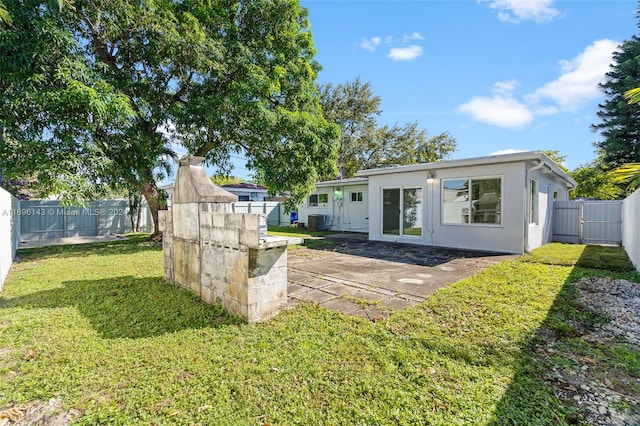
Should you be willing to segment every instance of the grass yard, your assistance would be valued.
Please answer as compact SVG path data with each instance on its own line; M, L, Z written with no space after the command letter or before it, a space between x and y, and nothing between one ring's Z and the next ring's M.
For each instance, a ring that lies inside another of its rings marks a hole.
M273 236L294 237L305 238L304 242L300 245L296 245L288 246L289 250L295 250L303 247L312 249L314 248L329 247L335 245L335 242L323 238L324 236L335 233L334 231L313 231L306 228L299 228L292 226L269 226L268 234Z
M555 397L545 378L551 368L534 357L540 330L549 328L570 341L577 322L606 321L587 314L573 302L573 282L584 276L604 275L640 281L640 276L631 270L625 254L614 248L592 253L599 259L588 261L592 249L584 246L549 245L531 255L496 265L473 277L446 287L421 304L376 323L303 304L263 324L248 325L216 306L203 305L195 295L163 282L161 248L136 235L129 240L89 245L20 250L0 300L0 409L27 407L59 397L62 409L74 413L77 424L203 424L228 425L351 424L372 425L575 424L577 409ZM610 362L608 369L620 369L637 378L640 373L637 347L622 351L601 351ZM615 264L614 271L590 268Z

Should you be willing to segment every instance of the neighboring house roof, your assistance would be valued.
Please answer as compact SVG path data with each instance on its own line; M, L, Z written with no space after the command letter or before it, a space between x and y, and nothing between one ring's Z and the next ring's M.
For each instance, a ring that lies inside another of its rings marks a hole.
M355 177L353 178L349 178L319 182L316 183L316 187L336 186L349 185L363 184L368 182L368 178L364 177Z
M561 169L557 165L557 164L542 151L528 151L516 153L463 159L451 160L444 160L431 163L427 163L363 170L357 171L356 176L363 177L395 173L401 173L419 171L423 171L453 168L495 164L526 161L538 161L551 172L567 183L571 187L577 186L577 182Z
M268 188L264 186L260 185L255 185L257 184L243 182L243 183L221 185L222 188L246 189L257 190L267 190Z

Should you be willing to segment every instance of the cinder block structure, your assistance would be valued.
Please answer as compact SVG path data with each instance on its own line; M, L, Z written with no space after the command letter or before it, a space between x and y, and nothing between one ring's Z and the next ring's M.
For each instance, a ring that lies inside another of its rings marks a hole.
M250 322L262 321L278 313L287 303L287 244L300 244L303 239L295 238L267 237L266 216L259 214L231 213L231 203L238 200L236 196L214 185L200 165L204 158L189 156L180 160L172 202L172 210L160 212L160 226L163 233L164 274L167 281L192 290L206 302L212 304L219 300L231 314L243 316Z

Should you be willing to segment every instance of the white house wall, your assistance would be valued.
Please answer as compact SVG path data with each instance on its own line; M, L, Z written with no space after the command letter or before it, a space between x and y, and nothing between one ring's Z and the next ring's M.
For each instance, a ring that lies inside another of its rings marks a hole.
M538 218L537 223L528 223L528 250L532 250L545 244L552 241L553 208L554 194L556 192L557 199L563 201L568 200L568 193L567 189L559 184L553 174L544 172L548 169L538 169L530 172L530 179L535 179L538 185ZM529 196L531 190L527 182L527 196L525 209L526 209L528 219L528 213L531 207Z
M369 214L370 220L369 239L382 241L420 244L447 247L517 253L522 253L524 245L524 197L525 173L524 162L519 162L435 170L436 177L428 183L426 171L419 171L369 176ZM442 215L442 181L448 179L484 178L487 177L502 177L502 189L501 198L502 208L500 225L484 224L445 224ZM386 188L412 188L419 187L423 192L422 236L394 236L382 234L382 191Z
M0 292L2 292L4 282L8 275L10 268L15 257L16 250L20 240L20 215L17 214L20 207L19 201L4 189L0 188Z
M637 237L640 235L640 206L640 189L624 200L623 205L623 235L622 237L623 245L626 250L629 257L639 272L640 270L640 238Z
M309 206L309 195L306 199L305 202L298 207L298 221L308 226L308 215L324 215L328 217L327 224L330 230L348 232L368 232L369 220L368 188L366 183L360 184L321 186L317 187L313 194L326 194L328 199L327 203L322 205L314 206ZM362 201L351 201L351 193L357 193L362 192Z

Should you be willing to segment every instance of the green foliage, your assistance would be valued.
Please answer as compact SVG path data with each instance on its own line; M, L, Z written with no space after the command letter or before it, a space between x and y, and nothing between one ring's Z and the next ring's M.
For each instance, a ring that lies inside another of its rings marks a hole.
M80 203L83 199L101 196L106 188L105 181L99 178L106 176L109 165L91 136L96 129L103 127L118 127L131 113L127 99L115 92L109 84L95 80L96 76L86 58L79 51L78 43L63 26L59 6L31 0L26 2L4 1L13 19L12 28L0 28L0 91L4 94L0 99L0 169L7 178L21 179L28 178L34 189L41 195L55 193L62 196L65 204Z
M572 199L579 198L590 198L604 200L610 200L617 199L624 195L623 190L615 182L615 174L604 165L600 159L596 159L589 163L573 170L570 174L579 185L569 193Z
M614 182L627 184L627 192L631 193L640 187L640 163L629 163L631 164L626 164L617 169L613 172L614 176Z
M289 193L292 204L300 201L320 175L334 173L339 128L326 123L320 108L315 81L318 69L306 11L294 0L255 0L212 3L204 0L177 2L162 0L146 4L118 0L107 2L76 0L70 8L52 8L44 1L4 1L15 23L11 29L0 30L0 88L8 93L0 102L0 125L5 131L2 140L3 167L17 174L30 170L39 170L38 181L50 177L49 192L79 190L88 190L98 183L115 184L138 189L148 200L154 220L160 207L156 183L171 167L172 143L184 145L191 154L203 156L224 173L231 169L230 154L244 152L250 169L263 170L270 193Z
M627 163L640 162L640 110L637 106L626 101L624 93L631 89L640 86L640 38L634 36L623 42L619 49L613 55L613 62L610 70L606 75L606 81L600 84L601 89L607 99L599 107L598 115L600 122L591 126L593 130L600 132L603 140L594 144L603 152L603 163L611 169Z
M447 157L455 150L456 140L446 132L429 138L425 130L419 130L417 122L410 122L403 126L399 125L378 127L376 120L381 113L380 104L382 99L374 94L370 82L362 83L358 77L355 81L335 86L330 83L320 86L322 108L327 121L337 124L342 129L338 159L338 175L324 175L325 179L352 177L357 170L361 169L411 164L436 161Z
M12 20L10 15L3 2L0 1L0 27L2 27L2 25L11 26L12 26Z
M564 166L564 164L566 160L566 155L562 155L559 150L548 150L544 151L544 153L555 162L558 167L566 173L568 174L572 173Z
M640 102L640 87L635 87L637 88L630 89L624 92L623 97L627 100L629 104L635 104Z
M221 176L217 175L215 176L211 176L210 179L212 183L219 186L233 184L237 184L246 182L244 179L238 178L234 176Z

